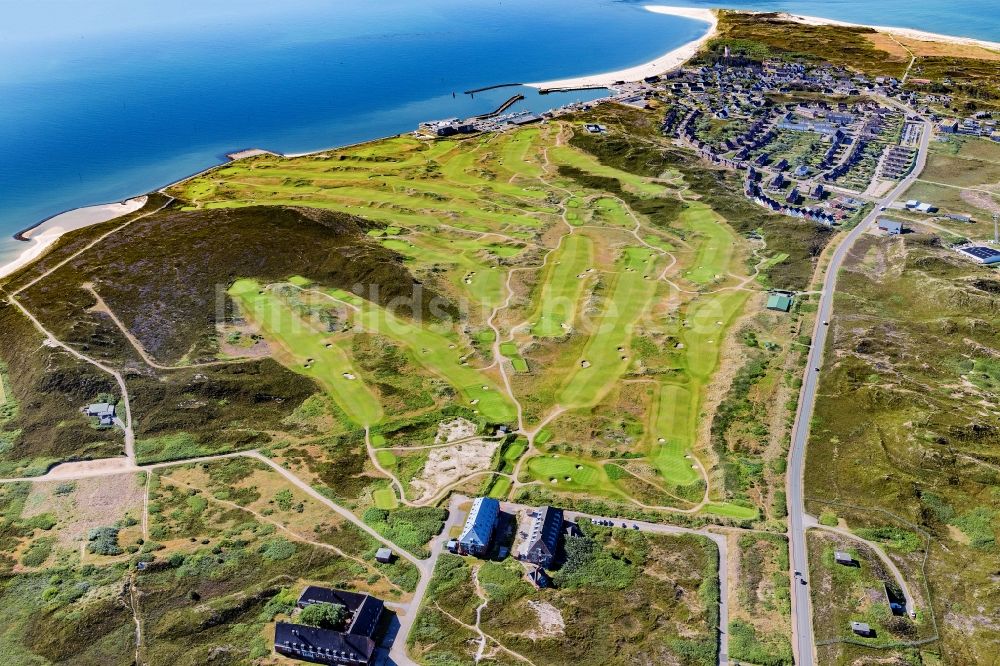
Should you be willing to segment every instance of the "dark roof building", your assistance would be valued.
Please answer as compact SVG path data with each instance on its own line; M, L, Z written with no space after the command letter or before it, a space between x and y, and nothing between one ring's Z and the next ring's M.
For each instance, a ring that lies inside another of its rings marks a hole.
M890 235L898 235L903 233L903 222L889 218L879 218L877 224L878 228L886 232Z
M317 603L327 603L343 606L348 614L343 626L338 630L281 622L277 623L275 634L275 649L279 654L315 663L353 665L373 663L377 646L373 637L385 607L381 600L366 594L337 590L309 585L300 596L297 605L301 608Z
M495 499L487 497L481 497L474 500L463 530L458 539L458 549L460 553L465 554L481 555L488 551L490 543L499 515L499 502Z
M991 264L1000 262L1000 252L990 247L984 246L971 246L960 248L959 251L974 261L983 264Z
M277 622L275 630L275 651L285 656L315 663L358 666L360 664L371 664L375 657L377 645L371 637L346 633L322 628L283 622Z
M548 506L543 506L534 513L528 535L523 544L519 555L520 559L536 564L542 567L549 567L555 557L563 523L563 513L561 509Z
M108 427L113 426L116 415L116 405L108 403L95 403L86 407L84 411L88 416L97 418L99 426L104 427Z

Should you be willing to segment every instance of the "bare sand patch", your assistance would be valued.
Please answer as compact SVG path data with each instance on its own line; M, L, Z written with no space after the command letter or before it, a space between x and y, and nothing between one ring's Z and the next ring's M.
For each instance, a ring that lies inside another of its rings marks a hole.
M988 194L981 192L969 190L962 190L960 196L962 200L978 209L983 210L991 214L1000 213L1000 203Z
M220 355L227 357L260 358L270 355L271 349L257 327L247 322L243 322L235 324L217 323L218 342Z
M459 417L449 422L444 422L439 425L437 434L435 438L435 444L443 444L457 441L475 436L477 428L476 424L464 418Z
M493 457L501 442L488 442L481 439L475 439L453 446L430 449L427 460L421 473L410 482L410 486L419 493L418 502L432 498L443 489L474 473L486 471L491 468Z
M565 631L565 621L560 610L548 602L529 600L526 605L536 614L538 622L538 628L527 631L521 635L533 640L564 635Z

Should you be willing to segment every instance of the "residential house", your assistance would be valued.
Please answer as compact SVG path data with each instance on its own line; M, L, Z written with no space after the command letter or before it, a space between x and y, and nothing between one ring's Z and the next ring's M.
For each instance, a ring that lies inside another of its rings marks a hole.
M897 235L902 234L904 230L903 223L901 221L883 217L878 219L877 225L880 230L884 231L889 235Z
M116 405L102 402L89 405L84 410L85 414L90 417L97 418L99 427L110 427L114 425L116 414Z

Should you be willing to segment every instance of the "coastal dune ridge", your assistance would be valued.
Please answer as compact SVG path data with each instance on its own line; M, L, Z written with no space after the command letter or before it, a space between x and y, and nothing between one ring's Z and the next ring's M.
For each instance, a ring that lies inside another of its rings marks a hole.
M820 17L793 14L781 12L778 15L785 20L806 25L823 25L860 28L870 28L880 32L899 36L921 41L934 42L940 42L980 47L995 51L1000 51L1000 42L948 35L907 28L889 26L869 25L842 21ZM752 13L765 13L763 12L748 12Z

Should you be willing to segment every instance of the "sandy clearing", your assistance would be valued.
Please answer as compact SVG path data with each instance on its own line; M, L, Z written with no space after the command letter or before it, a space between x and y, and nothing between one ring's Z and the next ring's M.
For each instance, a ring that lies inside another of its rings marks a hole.
M50 512L59 522L54 531L60 544L65 547L75 547L85 542L90 528L112 525L129 514L136 519L140 518L145 488L137 473L125 473L99 478L79 479L72 482L72 490L61 495L54 492L62 483L54 481L47 483L34 483L27 501L24 513L25 518Z
M429 450L428 458L421 473L410 482L410 486L420 494L414 501L418 503L434 497L443 489L475 473L489 470L494 455L501 442L488 442L477 438L451 447L446 446Z
M141 196L121 202L79 208L59 214L50 218L31 230L24 232L21 236L29 240L29 245L20 255L0 268L0 278L7 276L30 263L42 255L62 236L68 232L105 222L141 209L147 202L147 196Z
M632 67L609 72L549 81L523 84L535 88L578 88L607 86L619 81L637 81L646 77L658 75L680 66L694 55L702 45L716 34L717 20L713 10L659 5L648 5L643 8L653 13L675 16L703 21L709 24L709 28L703 36L670 51L649 62Z
M533 640L564 635L565 631L565 621L560 610L548 602L529 600L526 605L536 614L538 622L538 629L532 629L522 635Z
M139 471L132 461L125 457L62 463L55 466L45 475L37 478L38 481L73 479L101 476L118 473L124 473L130 471Z
M472 421L459 417L452 421L439 423L438 431L435 440L435 444L444 444L472 437L476 434L477 426Z

